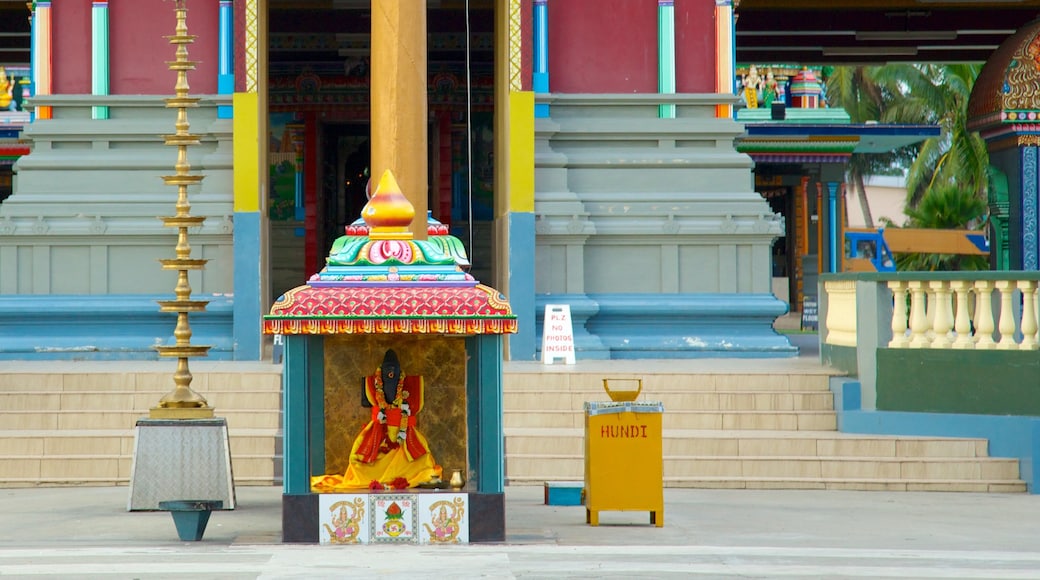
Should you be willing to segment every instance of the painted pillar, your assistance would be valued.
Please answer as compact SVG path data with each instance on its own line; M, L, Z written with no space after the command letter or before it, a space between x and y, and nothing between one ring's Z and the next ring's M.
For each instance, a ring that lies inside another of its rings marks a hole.
M817 181L816 186L817 193L816 198L815 210L817 218L816 223L816 246L817 268L817 275L826 272L824 265L824 257L827 245L825 242L826 239L823 234L823 230L825 219L823 207L823 184ZM811 290L815 292L816 288Z
M33 59L32 68L34 95L52 95L52 35L51 4L50 0L37 0L33 22ZM52 115L51 106L36 106L35 115L37 119L50 119Z
M507 338L507 356L514 360L534 360L536 353L535 312L534 131L535 110L532 67L533 23L532 4L526 0L506 0L504 10L495 10L495 150L506 152L495 160L494 213L495 218L494 287L503 290L518 318L518 332Z
M467 418L470 443L468 458L471 468L476 470L477 491L481 493L504 493L504 443L502 379L502 340L500 335L478 335L467 339L467 353L469 357L467 372Z
M550 90L549 78L548 33L548 19L547 0L534 0L533 10L534 14L533 29L533 82L532 87L534 93L548 94ZM549 105L545 103L535 104L535 118L549 118Z
M304 217L304 267L305 279L318 272L322 266L318 263L321 258L318 254L317 214L318 194L317 178L318 172L318 139L317 114L313 112L308 112L303 114L305 119L304 138L304 149L308 154L304 154L304 176L311 176L310 180L304 177L303 199Z
M95 0L92 5L92 94L96 96L107 96L109 92L109 31L108 0ZM109 108L106 106L92 106L92 119L109 119Z
M428 210L427 149L427 47L426 0L372 0L371 61L371 149L372 177L375 184L386 169L391 170L419 219L414 219L410 227L414 239L425 240L428 236L424 218Z
M1035 271L1040 270L1040 228L1038 228L1038 210L1040 210L1040 200L1038 200L1038 186L1040 186L1040 172L1038 172L1038 146L1021 146L1021 171L1022 181L1021 204L1021 230L1022 258L1021 269L1027 271Z
M452 133L450 113L445 111L438 114L438 152L439 166L436 170L436 176L435 183L439 184L436 197L437 203L437 210L433 216L446 225L450 225L452 200L452 171L453 167L452 158L453 147L452 140Z
M793 269L795 280L795 293L791 300L792 309L796 308L801 311L802 300L805 294L804 287L804 257L809 254L809 234L810 222L808 196L808 187L809 177L803 176L796 188L795 199L796 239L794 265Z
M262 355L261 326L259 322L270 301L269 294L266 211L267 159L267 123L260 113L266 110L266 97L257 91L259 77L267 72L262 63L266 45L266 16L258 10L259 0L238 0L233 6L236 33L234 44L241 57L228 65L242 74L234 74L233 113L234 191L233 282L235 295L233 317L236 360L259 360Z
M716 0L715 16L716 62L716 92L721 94L730 95L734 93L735 64L735 56L733 4L732 0ZM725 104L716 105L716 118L727 118L733 116L732 106Z
M828 247L827 251L828 265L828 272L838 272L839 242L839 220L837 196L838 196L838 182L830 181L826 183L828 191L828 214L827 218L828 236Z
M325 337L320 335L306 335L307 363L307 376L306 403L309 412L306 416L307 430L308 463L309 467L307 482L308 488L310 484L310 476L321 475L325 473L325 408L324 385L324 343Z
M675 94L676 89L675 68L675 31L674 0L658 0L658 60L659 64L658 79L658 92L662 94ZM674 104L660 104L659 109L659 118L675 118L676 109Z
M295 161L294 190L294 220L303 222L305 218L305 208L304 199L305 177L304 169L305 155L304 132L300 130L292 131L294 141ZM297 237L303 237L305 233L298 227Z
M283 374L283 414L284 418L283 433L283 494L304 494L310 492L310 469L308 462L310 455L310 446L308 418L309 414L309 392L312 387L309 382L311 375L309 368L310 346L309 335L287 335L285 339L285 358Z
M232 33L233 9L232 0L220 0L219 6L218 71L218 94L225 95L230 95L234 93L234 73L233 69L234 55L234 46ZM218 118L232 119L232 106L226 105L218 105Z

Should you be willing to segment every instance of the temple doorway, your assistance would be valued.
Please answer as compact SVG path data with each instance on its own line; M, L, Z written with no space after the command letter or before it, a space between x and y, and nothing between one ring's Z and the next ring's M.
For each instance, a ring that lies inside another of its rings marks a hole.
M269 139L269 186L267 215L269 219L271 299L300 284L322 267L330 247L346 225L358 218L366 201L365 193L370 157L370 1L347 1L316 5L284 0L270 0L268 14L267 92ZM478 279L490 279L493 203L494 4L488 1L450 7L430 2L427 9L428 149L427 206L433 218L445 224L465 244Z

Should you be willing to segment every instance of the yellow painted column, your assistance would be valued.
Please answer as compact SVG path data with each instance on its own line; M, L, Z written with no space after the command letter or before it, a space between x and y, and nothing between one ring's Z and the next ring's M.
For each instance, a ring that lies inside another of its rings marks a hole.
M533 359L536 350L535 321L536 315L535 282L534 155L534 94L522 72L523 55L532 52L522 35L523 22L532 16L530 10L525 12L522 0L495 0L495 157L493 286L506 294L520 325L517 334L505 336L507 357L517 360Z
M378 176L388 169L393 172L404 194L415 209L416 217L411 226L414 239L423 240L427 238L425 218L428 206L427 131L427 36L425 0L372 0L371 61L371 175Z
M733 27L735 20L732 0L716 1L715 17L716 74L716 91L721 94L733 94L735 70L733 53L734 49ZM716 117L721 118L728 118L733 116L732 106L727 104L716 105Z

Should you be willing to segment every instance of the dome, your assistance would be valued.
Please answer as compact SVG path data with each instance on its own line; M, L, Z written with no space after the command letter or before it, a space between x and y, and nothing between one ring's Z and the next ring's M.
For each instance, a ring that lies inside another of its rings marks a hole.
M970 130L979 130L990 126L1011 123L1037 123L1040 112L1040 19L1026 25L1002 43L985 64L975 83L969 100L967 113Z

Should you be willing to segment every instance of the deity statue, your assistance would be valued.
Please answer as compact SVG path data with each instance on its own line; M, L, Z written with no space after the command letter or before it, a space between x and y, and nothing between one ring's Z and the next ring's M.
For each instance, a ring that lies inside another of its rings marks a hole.
M773 102L779 99L780 95L780 89L778 84L771 69L767 70L766 78L763 84L763 100L765 108L770 108Z
M0 66L0 109L6 110L9 109L13 99L14 81L14 77L8 77L5 67Z
M749 69L748 74L743 77L743 90L745 103L748 108L758 108L758 92L762 84L762 80L759 76L755 65L751 65Z
M348 467L344 475L325 475L312 478L312 486L317 490L406 488L441 479L442 468L434 460L427 441L417 427L417 416L424 404L424 384L422 376L404 376L395 351L387 350L382 363L375 373L363 379L362 406L371 408L371 418L356 437L351 450Z

